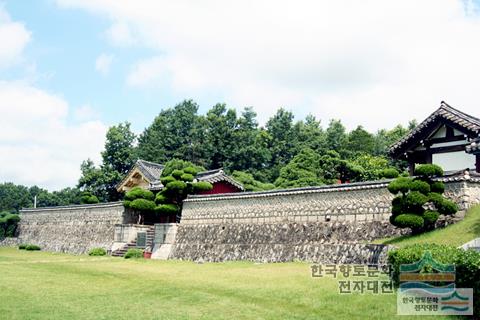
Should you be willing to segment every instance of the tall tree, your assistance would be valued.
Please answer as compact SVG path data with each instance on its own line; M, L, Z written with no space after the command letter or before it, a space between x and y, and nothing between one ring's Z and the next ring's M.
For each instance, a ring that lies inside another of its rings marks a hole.
M138 139L138 146L136 152L138 158L159 163L164 163L173 158L178 158L188 160L196 163L203 164L204 157L202 152L203 148L202 134L198 131L204 130L202 124L202 119L197 115L198 105L191 100L186 100L172 108L161 111L150 126L145 129Z
M235 145L234 135L237 128L237 117L234 109L227 109L226 104L217 104L208 111L206 115L206 125L205 144L210 162L208 166L211 169L215 168L228 167L232 166L231 160L236 146Z
M271 159L268 168L270 181L274 181L279 176L281 167L285 166L293 157L295 154L295 139L293 119L294 119L293 113L282 108L280 108L274 116L269 119L266 125L266 131L270 137L269 146L271 154Z
M347 136L345 127L340 120L336 120L332 119L329 124L328 128L326 130L326 142L328 150L332 150L337 152L341 155L345 154L345 148L348 137Z
M359 126L350 132L347 139L346 147L351 153L356 154L373 154L375 147L375 140L374 136L367 131L361 126Z

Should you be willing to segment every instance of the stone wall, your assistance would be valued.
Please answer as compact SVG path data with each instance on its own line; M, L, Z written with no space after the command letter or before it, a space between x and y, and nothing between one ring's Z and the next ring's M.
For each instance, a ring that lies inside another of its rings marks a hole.
M338 262L347 263L359 263L381 259L384 255L385 247L365 244L375 239L398 235L407 232L392 226L388 220L391 210L391 201L393 197L386 188L390 180L371 182L262 192L203 196L191 196L184 203L181 222L178 228L176 239L170 258L211 261L238 260L269 261L291 261L296 259L324 263ZM462 211L480 202L480 181L465 177L443 178L446 184L446 196L456 202ZM443 225L455 222L450 220L439 222Z
M114 241L115 224L123 223L126 215L125 210L121 202L87 205L81 205L62 207L27 209L21 211L21 219L18 231L18 241L22 243L37 244L45 251L65 252L77 254L82 254L87 252L92 248L99 247L110 250Z
M389 235L400 235L401 231L386 222L376 221L366 221L357 223L334 221L336 222L306 222L302 223L290 222L279 223L211 224L180 224L177 233L175 244L170 258L201 261L249 260L263 262L280 262L298 260L327 263L375 263L384 256L386 247L376 245L366 245L369 241Z

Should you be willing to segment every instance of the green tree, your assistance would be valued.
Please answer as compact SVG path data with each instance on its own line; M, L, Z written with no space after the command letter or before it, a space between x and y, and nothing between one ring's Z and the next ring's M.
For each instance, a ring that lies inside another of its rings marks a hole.
M394 225L400 228L410 228L413 234L421 233L435 228L435 224L440 215L452 215L456 213L458 209L455 203L443 197L444 189L444 183L433 180L437 177L443 175L443 169L437 165L427 164L418 166L415 171L416 177L400 177L390 183L388 187L389 191L396 196L392 201L392 214L389 221Z
M189 166L182 169L175 169L168 176L164 176L160 179L163 185L163 189L156 195L155 200L156 205L155 210L159 215L180 215L182 209L183 201L188 195L212 189L213 187L209 182L196 182L195 176L197 175L198 171L194 166ZM165 167L173 167L167 163Z
M328 128L326 130L326 139L327 149L335 151L341 155L345 155L345 149L348 138L345 127L340 120L336 120L332 119L329 124Z
M346 147L351 153L358 154L373 154L375 147L375 140L374 136L367 131L361 126L358 126L356 129L351 131L348 135Z
M280 175L275 182L275 186L282 188L302 187L309 186L315 186L323 184L322 173L320 166L320 156L314 151L308 148L305 148L298 154L285 166L280 171Z
M137 157L142 159L159 163L164 163L174 158L184 159L201 164L205 164L205 158L204 154L206 147L203 145L205 132L205 120L197 115L198 105L191 100L185 100L173 108L165 109L156 117L151 125L145 129L138 139L138 146L136 150Z
M275 188L275 185L270 183L264 183L255 179L252 174L251 174L247 172L237 171L233 171L232 176L235 180L239 182L244 186L246 192L247 191L261 191L270 190Z
M101 169L96 167L92 160L88 159L83 161L81 165L81 176L77 185L77 187L83 191L89 191L98 198L101 202L108 201L108 193L106 189L107 185L104 173Z
M0 185L0 211L6 211L12 213L17 213L21 209L25 207L33 207L33 198L30 193L28 188L24 186L20 185L16 185L12 183L4 183Z
M268 181L274 181L280 175L280 169L288 163L292 159L296 152L295 147L295 135L293 121L294 118L293 113L282 108L280 108L274 116L269 119L266 125L266 132L268 135L268 141L269 143L268 148L271 154L270 163L266 165L268 172Z

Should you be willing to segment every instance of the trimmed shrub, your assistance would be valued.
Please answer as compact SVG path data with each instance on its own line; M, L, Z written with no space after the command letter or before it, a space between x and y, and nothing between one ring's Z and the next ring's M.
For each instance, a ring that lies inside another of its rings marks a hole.
M193 175L194 177L198 172L198 170L196 168L192 167L187 167L183 169L184 173Z
M439 213L435 211L425 211L423 215L423 217L425 224L432 225L434 225L436 221L437 221L439 217Z
M430 192L431 188L429 184L427 182L419 180L415 180L410 183L410 190L413 191L417 191L425 195L428 195Z
M169 183L177 180L172 176L166 176L168 177L164 177L160 179L162 184L165 186Z
M407 193L409 190L412 179L408 177L400 177L390 182L387 188L393 194L403 193Z
M27 246L26 244L25 250L30 251L39 251L42 249L37 245L28 244Z
M185 188L187 187L187 183L186 183L183 181L174 181L167 184L166 187L167 188L169 192L180 193L182 193Z
M194 180L194 176L193 175L188 173L184 173L181 177L181 180L188 182L192 182Z
M438 210L440 214L447 215L451 215L455 214L458 210L458 208L457 204L448 199L444 199L440 205L438 206Z
M418 165L415 169L415 175L424 177L429 178L435 177L438 176L442 176L444 172L442 168L440 166L433 164L421 164L423 165Z
M97 196L93 195L90 191L85 191L81 193L80 203L83 204L93 204L98 203L100 202Z
M414 230L422 228L424 224L424 220L421 216L414 214L410 214L406 213L408 214L401 214L393 218L394 223L393 224L401 228L412 228L412 230Z
M164 194L160 193L159 192L156 196L155 201L157 204L163 204L167 202L167 198Z
M124 256L125 259L134 259L143 258L143 250L139 249L128 249Z
M194 192L199 192L212 190L213 189L213 185L211 183L203 181L198 182L194 183L193 182L193 186Z
M406 203L409 207L421 207L428 201L428 197L421 193L417 191L413 191L409 192L405 199Z
M129 206L130 208L141 211L151 211L155 210L155 204L153 201L139 198L132 201Z
M179 169L175 170L174 170L171 175L173 177L178 180L178 179L182 178L181 177L184 173L184 171L182 170L177 170Z
M163 204L159 206L157 206L156 211L157 212L160 214L168 215L169 214L175 214L179 212L179 208L177 205L173 204Z
M443 194L445 190L445 186L443 182L437 181L435 182L434 182L430 185L431 191L431 192L441 194Z
M393 272L392 277L395 284L399 286L399 275L400 265L405 264L411 264L420 260L425 252L428 251L431 253L433 259L443 264L454 264L456 269L455 284L457 288L473 288L474 292L474 315L480 315L480 299L476 298L480 295L480 253L473 250L465 250L450 246L434 244L416 244L388 252L388 262L392 267Z
M380 171L379 174L380 178L384 178L389 179L396 178L399 176L399 172L394 168L388 168Z
M107 251L103 248L92 248L88 253L89 256L105 256L107 253Z
M19 250L25 250L27 246L27 244L20 244L18 247Z
M155 196L154 195L150 190L146 190L140 187L135 187L128 191L125 195L125 200L133 201L134 200L139 199L154 200Z

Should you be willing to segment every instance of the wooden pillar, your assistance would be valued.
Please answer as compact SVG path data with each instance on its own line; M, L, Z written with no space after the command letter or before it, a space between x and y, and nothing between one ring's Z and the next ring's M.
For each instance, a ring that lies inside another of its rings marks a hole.
M477 173L480 173L480 154L477 154L476 157L476 169Z
M413 176L415 171L415 162L412 160L410 160L409 163L409 172L410 176Z

